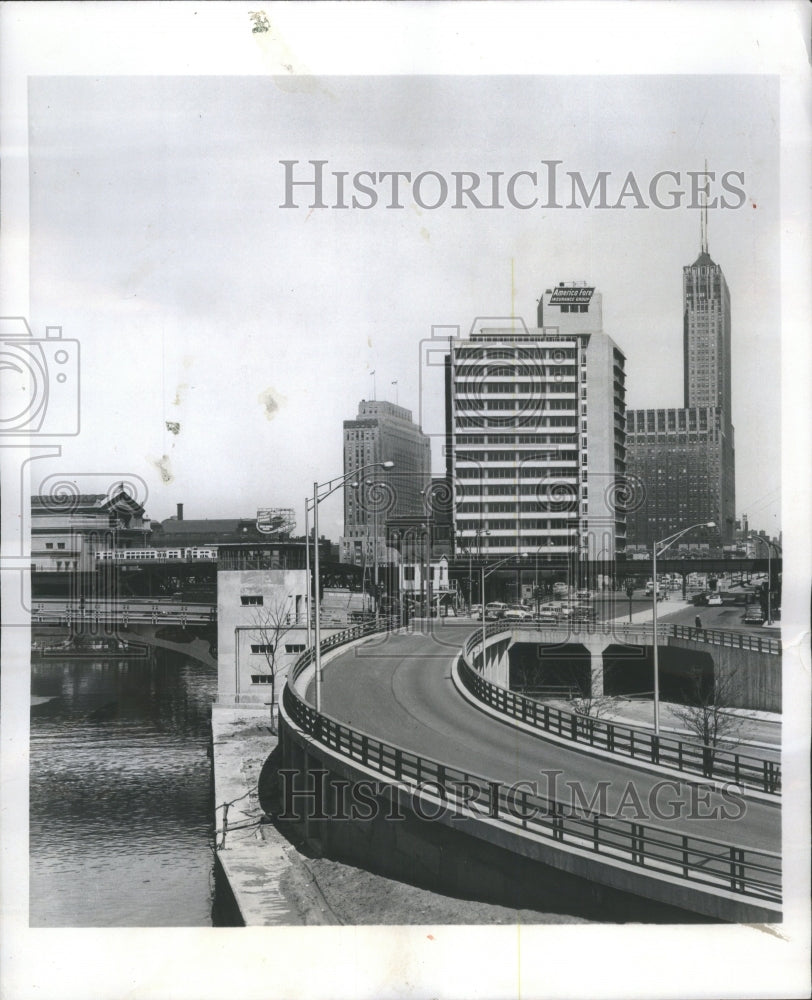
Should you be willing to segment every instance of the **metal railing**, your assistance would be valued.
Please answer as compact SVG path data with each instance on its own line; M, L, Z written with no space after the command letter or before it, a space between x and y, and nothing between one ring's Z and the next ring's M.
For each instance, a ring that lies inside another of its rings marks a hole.
M217 607L194 604L173 604L157 601L146 604L130 604L123 602L89 601L83 606L79 602L51 604L34 599L31 613L31 624L57 624L69 626L84 623L120 623L124 625L132 624L172 624L189 625L215 623L217 619Z
M773 905L781 902L781 855L690 835L586 809L461 770L357 730L315 710L295 690L296 681L312 662L312 651L308 650L294 664L283 692L283 705L291 721L318 743L416 793L430 783L430 795L457 809L464 809L476 817L499 822L507 827L529 832L547 841L587 851L594 855L632 865L653 875L669 876L697 886L729 892ZM372 623L344 630L321 643L321 653L351 640L395 627L391 622L377 627Z
M530 698L511 691L484 678L472 665L472 652L481 642L481 633L471 634L465 644L459 663L459 673L463 684L476 698L498 711L540 730L561 738L647 763L738 785L777 795L781 788L781 762L667 736L656 736L652 730L634 728L542 704ZM496 623L487 627L486 635L490 636L514 629L513 623Z
M718 629L709 629L659 622L657 635L660 640L669 637L777 655L781 655L781 640L775 638ZM651 643L653 636L653 629L650 623L632 624L614 621L600 622L572 621L562 617L556 625L547 622L517 621L508 622L501 620L495 623L504 628L508 627L521 630L565 632L574 635L613 635L629 642L631 636L640 636Z

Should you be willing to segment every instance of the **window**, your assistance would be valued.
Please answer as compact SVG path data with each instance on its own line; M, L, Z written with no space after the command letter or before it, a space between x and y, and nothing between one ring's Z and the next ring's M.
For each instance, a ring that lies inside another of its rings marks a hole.
M45 544L45 548L50 550L54 548L54 544L51 542L46 542Z
M269 674L253 675L252 673L251 678L251 682L254 684L269 684L273 683L274 678Z
M305 650L305 643L286 643L285 648L286 653L299 653Z
M404 580L411 581L415 580L415 566L405 566L404 569Z
M66 545L64 542L60 542L58 543L57 544L57 548L61 550L65 550Z
M241 595L241 602L242 606L263 606L263 595Z
M273 644L262 643L264 644L251 644L251 652L254 654L272 654L274 650Z

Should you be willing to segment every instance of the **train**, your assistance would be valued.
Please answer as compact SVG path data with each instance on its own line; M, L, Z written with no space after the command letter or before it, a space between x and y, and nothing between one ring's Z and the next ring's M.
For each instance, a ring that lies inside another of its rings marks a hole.
M99 550L95 553L96 563L119 562L163 562L216 561L218 557L218 551L216 547L187 547L181 548L113 549Z

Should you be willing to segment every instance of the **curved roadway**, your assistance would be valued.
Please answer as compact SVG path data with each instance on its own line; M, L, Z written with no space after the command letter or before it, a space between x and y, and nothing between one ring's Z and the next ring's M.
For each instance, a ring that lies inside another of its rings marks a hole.
M375 737L481 777L509 784L519 780L534 781L540 795L550 792L549 780L541 771L558 769L556 797L570 802L571 794L565 782L580 782L588 800L599 781L610 782L606 797L610 814L625 800L628 807L618 814L623 818L744 847L781 852L779 806L747 799L744 814L737 817L742 799L737 804L704 787L697 796L697 786L683 781L678 794L670 784L661 788L656 800L667 813L679 811L675 819L637 815L636 801L627 788L631 781L647 813L652 790L667 777L639 769L620 759L612 761L548 741L483 712L461 695L451 680L451 667L472 625L435 625L435 634L396 634L350 649L323 666L322 709L330 717ZM307 691L308 702L313 703L313 685ZM668 802L684 803L678 810ZM693 811L701 814L698 819L688 815Z

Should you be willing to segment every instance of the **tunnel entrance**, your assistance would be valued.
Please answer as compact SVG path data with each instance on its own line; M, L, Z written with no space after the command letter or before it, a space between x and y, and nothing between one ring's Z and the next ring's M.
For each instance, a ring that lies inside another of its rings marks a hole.
M697 704L713 691L714 665L711 653L668 646L659 646L659 678L660 698L665 701L687 704ZM604 693L609 696L653 694L653 655L651 646L634 646L611 644L603 652L604 676Z
M590 691L591 675L591 657L588 649L579 643L554 644L515 643L509 650L509 685L511 690L533 697L571 697L577 694L586 695Z

